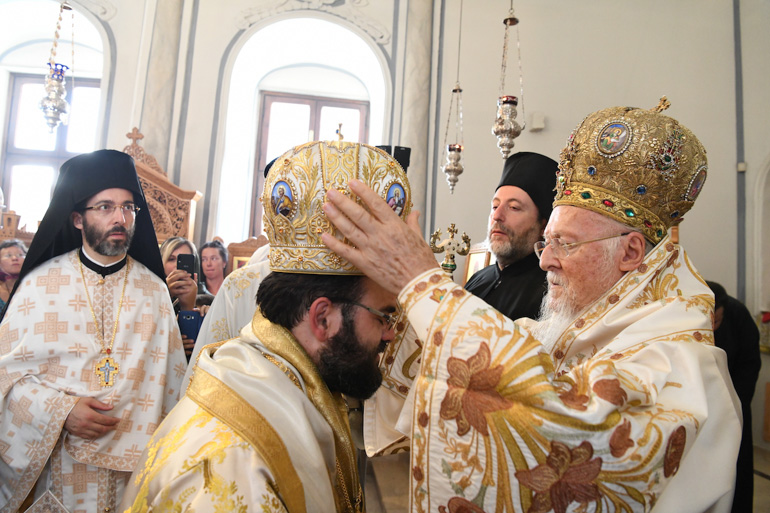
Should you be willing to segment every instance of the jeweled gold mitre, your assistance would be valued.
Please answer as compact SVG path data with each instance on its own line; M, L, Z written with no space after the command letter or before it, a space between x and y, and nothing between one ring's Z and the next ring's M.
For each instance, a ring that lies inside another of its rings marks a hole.
M270 265L273 271L282 272L321 274L362 274L355 266L327 248L320 239L325 231L349 244L329 221L322 210L327 190L333 188L360 202L347 186L350 179L358 178L381 196L401 218L405 219L412 207L410 186L403 169L395 159L380 149L360 143L315 141L296 147L285 153L275 161L266 179L261 200L264 211L264 228L270 243Z
M666 235L668 228L681 222L685 213L692 207L707 177L707 152L692 132L674 119L659 113L670 105L664 96L657 108L650 110L627 107L613 107L590 114L573 132L561 153L554 205L572 205L598 212L638 229L655 245Z

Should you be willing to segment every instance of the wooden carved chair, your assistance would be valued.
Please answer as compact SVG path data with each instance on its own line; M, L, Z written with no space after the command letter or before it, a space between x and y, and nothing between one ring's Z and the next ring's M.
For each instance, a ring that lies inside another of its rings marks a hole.
M269 243L265 234L258 237L252 237L242 242L228 244L227 249L229 254L226 272L228 274L234 270L246 265L254 252L261 247Z
M167 177L166 173L152 155L147 154L137 141L145 138L135 126L130 133L125 135L133 142L124 148L124 152L134 157L137 171L148 205L158 241L160 245L168 238L176 236L192 239L197 201L203 196L200 192L185 190L172 183Z

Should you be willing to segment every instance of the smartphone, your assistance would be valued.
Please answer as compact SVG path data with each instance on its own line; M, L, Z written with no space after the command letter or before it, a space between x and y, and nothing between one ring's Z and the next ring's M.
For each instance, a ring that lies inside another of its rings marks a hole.
M195 256L191 254L178 254L177 257L177 268L185 271L189 273L192 278L194 276Z
M200 312L196 311L180 311L178 315L178 323L181 333L191 339L197 340L198 335L202 320Z

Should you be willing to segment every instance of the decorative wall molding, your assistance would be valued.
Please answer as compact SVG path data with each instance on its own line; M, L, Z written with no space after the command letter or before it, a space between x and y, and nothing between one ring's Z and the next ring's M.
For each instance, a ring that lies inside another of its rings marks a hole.
M344 19L363 30L368 35L378 44L385 45L390 44L392 33L386 27L367 16L360 13L359 8L368 5L368 0L275 0L271 6L265 7L255 7L242 11L236 20L236 24L239 29L246 29L264 19L283 13L299 11L322 11Z
M78 4L92 13L104 21L110 21L117 13L117 8L110 0L77 0Z

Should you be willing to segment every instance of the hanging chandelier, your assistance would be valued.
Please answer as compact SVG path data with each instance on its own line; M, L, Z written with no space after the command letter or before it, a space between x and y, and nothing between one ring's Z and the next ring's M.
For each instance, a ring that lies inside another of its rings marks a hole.
M451 195L453 194L455 186L464 170L462 159L463 144L462 123L462 89L458 81L452 91L452 99L450 105L450 110L447 122L447 129L445 135L444 145L446 152L446 160L442 169L446 176ZM448 136L449 128L453 115L453 111L456 112L455 119L455 143L448 143Z
M49 70L45 79L45 96L41 99L39 106L43 113L50 132L54 131L60 123L66 124L69 105L65 98L66 92L64 74L71 67L56 62L56 57L62 22L63 11L67 10L71 12L72 20L72 56L71 63L74 68L74 12L68 2L65 0L61 2L58 19L48 63ZM74 76L72 85L74 91Z
M456 185L459 179L459 175L463 173L464 169L462 158L462 152L464 148L463 131L462 98L462 89L459 81L461 40L463 5L463 1L461 0L460 5L460 17L458 35L457 68L457 74L456 83L452 91L451 99L444 140L445 156L445 162L442 168L449 186L450 194L453 194ZM454 133L453 142L449 142L449 133L451 125L454 125Z
M522 69L520 43L518 29L516 30L520 87L519 97L505 94L505 84L507 65L507 59L509 39L509 29L518 25L519 19L514 15L513 4L512 0L508 15L503 21L505 28L503 46L499 95L497 102L497 113L492 132L497 138L497 144L504 159L511 155L514 145L514 139L520 135L525 124L520 125L516 120L518 104L521 99L522 105L522 117L524 117L523 98L523 73Z

